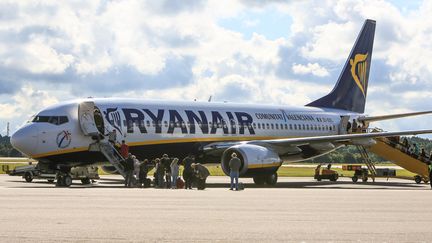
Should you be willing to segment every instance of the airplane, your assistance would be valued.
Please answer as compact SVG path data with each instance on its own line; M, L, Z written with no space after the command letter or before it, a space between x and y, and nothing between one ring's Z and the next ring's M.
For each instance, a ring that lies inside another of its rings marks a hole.
M228 164L232 153L236 152L242 162L240 177L252 177L255 183L273 185L277 183L277 171L283 162L298 162L324 155L342 146L351 145L369 146L375 144L374 138L432 133L432 130L403 131L395 132L370 132L352 133L349 127L358 124L365 130L371 122L432 113L432 111L406 113L371 117L364 114L367 92L376 22L367 18L362 28L333 89L330 93L302 107L296 107L281 105L258 105L209 102L152 100L125 98L95 98L79 99L60 103L42 110L35 115L31 120L12 135L11 140L13 147L44 165L56 170L62 175L59 179L62 186L70 186L70 169L74 166L90 165L102 161L111 162L105 154L91 149L92 145L100 143L108 144L106 134L115 129L119 142L124 139L129 146L131 153L141 160L154 158L166 153L173 157L183 158L188 155L194 155L198 163L219 163L225 174L229 174Z

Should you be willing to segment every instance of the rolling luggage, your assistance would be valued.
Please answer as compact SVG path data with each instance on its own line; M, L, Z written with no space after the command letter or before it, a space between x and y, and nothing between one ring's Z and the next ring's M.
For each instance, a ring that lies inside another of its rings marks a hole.
M176 188L179 189L183 189L185 185L184 181L183 181L179 176L176 181Z

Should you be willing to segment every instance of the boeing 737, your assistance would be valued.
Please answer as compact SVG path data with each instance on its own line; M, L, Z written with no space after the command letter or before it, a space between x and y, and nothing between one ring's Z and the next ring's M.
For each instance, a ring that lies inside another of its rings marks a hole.
M388 132L368 132L352 133L348 127L358 123L364 130L370 122L431 113L430 111L370 117L364 114L372 55L375 26L375 20L366 20L351 51L334 88L329 94L302 107L294 107L282 105L261 105L203 102L187 102L117 98L92 98L75 100L58 104L44 109L38 113L25 125L12 135L11 142L14 147L31 158L38 160L40 165L55 169L59 175L59 185L70 186L71 182L69 173L72 166L87 165L105 161L119 169L118 157L108 153L115 153L108 143L106 133L116 130L118 142L124 139L130 148L130 152L141 160L159 157L165 153L181 159L188 155L195 155L197 162L204 163L220 163L224 173L229 174L228 162L233 151L238 154L242 162L240 173L241 177L252 177L257 184L277 184L277 171L283 162L294 162L306 160L323 155L345 145L354 145L369 146L375 143L374 138L432 133L432 130L423 130Z

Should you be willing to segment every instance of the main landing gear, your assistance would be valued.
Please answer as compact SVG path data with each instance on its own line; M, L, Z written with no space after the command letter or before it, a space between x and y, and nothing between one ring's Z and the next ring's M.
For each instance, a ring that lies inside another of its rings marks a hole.
M262 175L253 177L253 180L256 185L262 185L266 184L272 186L276 185L278 178L278 176L276 172L271 174L266 175Z

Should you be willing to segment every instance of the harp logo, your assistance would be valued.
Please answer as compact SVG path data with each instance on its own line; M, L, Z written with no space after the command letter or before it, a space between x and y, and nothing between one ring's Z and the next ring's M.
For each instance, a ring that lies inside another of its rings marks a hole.
M350 59L350 63L351 67L350 72L351 70L351 74L357 85L360 89L364 96L366 96L365 91L366 87L367 69L367 64L368 66L367 59L368 53L364 54L355 54L354 59Z

